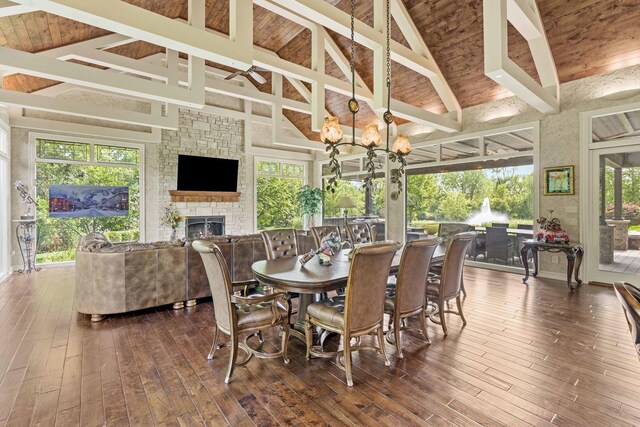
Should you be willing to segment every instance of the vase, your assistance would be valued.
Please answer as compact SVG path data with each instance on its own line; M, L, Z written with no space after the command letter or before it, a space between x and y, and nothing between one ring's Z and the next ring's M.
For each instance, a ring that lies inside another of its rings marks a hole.
M170 240L171 241L177 240L177 229L173 228L171 233Z

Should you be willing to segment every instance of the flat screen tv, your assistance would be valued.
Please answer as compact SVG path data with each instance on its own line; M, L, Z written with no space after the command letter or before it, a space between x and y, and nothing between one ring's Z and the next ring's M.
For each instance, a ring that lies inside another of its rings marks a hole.
M103 217L124 216L128 216L129 206L129 188L118 186L88 186L66 185L49 185L49 216L53 218Z
M239 160L184 155L178 155L178 164L177 191L199 191L222 192L237 192L237 187Z

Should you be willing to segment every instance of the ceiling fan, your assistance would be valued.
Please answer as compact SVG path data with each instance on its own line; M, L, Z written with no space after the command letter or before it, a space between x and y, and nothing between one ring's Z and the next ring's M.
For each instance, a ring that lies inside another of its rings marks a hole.
M250 77L254 80L259 84L264 84L267 80L261 75L257 72L264 72L269 71L260 67L255 66L251 66L250 68L244 71L243 70L239 70L227 76L224 80L229 80L241 75L246 77Z

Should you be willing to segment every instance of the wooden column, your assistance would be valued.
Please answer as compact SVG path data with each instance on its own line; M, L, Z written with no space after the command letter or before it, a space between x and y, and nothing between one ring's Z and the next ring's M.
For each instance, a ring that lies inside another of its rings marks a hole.
M613 219L618 220L624 220L622 210L623 199L622 190L622 167L615 167L614 170L614 214Z

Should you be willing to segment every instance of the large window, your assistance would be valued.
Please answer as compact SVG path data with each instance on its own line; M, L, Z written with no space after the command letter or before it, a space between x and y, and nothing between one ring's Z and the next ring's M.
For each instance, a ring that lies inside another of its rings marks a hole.
M477 238L468 255L473 261L521 267L519 247L524 238L531 238L533 232L534 206L534 158L537 135L534 127L492 134L480 135L459 140L450 139L417 145L408 159L406 194L407 238L411 240L437 234L447 240L457 233L467 230L477 230Z
M80 237L94 231L103 232L112 242L133 241L140 239L140 227L141 149L135 146L112 145L83 142L75 142L46 139L36 139L36 156L38 249L37 262L43 263L67 261L75 259L75 249ZM49 213L49 186L55 184L91 186L120 186L129 188L129 207L127 216L72 218L50 218Z
M274 160L258 160L256 164L256 218L258 231L279 228L302 228L303 220L297 200L297 194L301 187L305 185L306 179L306 168L303 163L285 162Z

